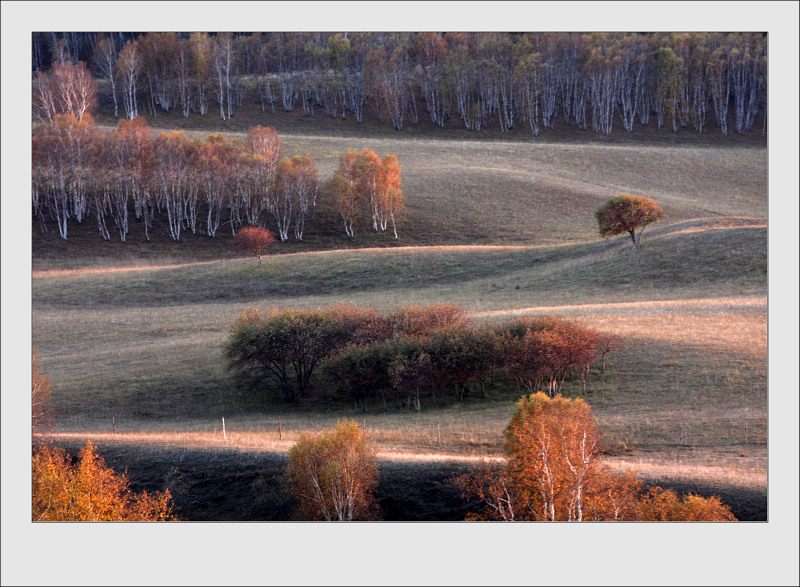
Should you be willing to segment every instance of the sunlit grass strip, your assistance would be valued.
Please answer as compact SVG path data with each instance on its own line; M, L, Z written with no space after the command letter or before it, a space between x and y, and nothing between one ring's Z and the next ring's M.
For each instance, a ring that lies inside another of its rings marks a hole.
M490 317L523 315L530 313L540 313L550 311L569 311L574 312L604 310L645 309L692 308L698 309L720 307L767 307L767 296L763 297L721 298L713 298L678 300L626 302L594 304L578 304L555 306L538 306L479 312L474 312L470 315L477 317Z
M767 489L766 454L761 451L751 451L755 455L740 465L730 462L736 455L725 458L710 450L687 450L682 453L678 451L668 452L664 451L639 457L605 457L603 461L610 469L620 472L628 470L635 472L642 480L650 482L700 482L721 486L734 486L757 489ZM277 434L233 432L223 438L221 430L214 432L141 432L116 434L104 432L56 433L43 436L49 440L83 442L87 440L108 445L151 447L155 446L211 450L235 450L246 453L268 452L286 454L304 431L295 430L279 441ZM379 460L398 462L415 462L500 463L505 461L502 452L472 454L450 450L446 447L437 450L433 446L425 448L397 448L377 442L377 456ZM764 459L758 459L760 452Z
M289 450L297 441L300 435L310 430L292 432L281 440L263 434L229 433L224 438L221 431L206 433L195 432L153 433L137 432L116 434L105 432L52 433L40 437L55 441L91 441L108 445L116 445L149 447L156 446L173 448L178 447L190 449L223 450L237 450L241 452L267 452L288 454ZM404 448L378 443L377 455L379 459L400 462L458 462L473 463L502 461L503 457L499 454L448 452L431 448Z
M668 460L664 458L654 459L646 457L628 458L611 457L604 460L605 464L613 470L620 471L628 470L633 471L644 481L655 482L701 482L714 486L734 486L767 490L767 473L764 467L751 467L726 464L714 465L691 459L680 459Z

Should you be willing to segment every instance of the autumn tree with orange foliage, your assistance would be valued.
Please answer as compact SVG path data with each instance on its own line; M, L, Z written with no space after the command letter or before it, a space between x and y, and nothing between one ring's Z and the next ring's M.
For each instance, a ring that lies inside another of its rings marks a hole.
M343 222L346 235L350 238L354 238L354 224L358 220L361 203L361 196L357 188L357 178L351 161L356 157L355 151L348 150L346 154L341 157L337 169L332 177L324 184L322 189L324 197L329 200Z
M575 521L694 520L732 521L736 519L728 507L715 496L705 498L695 495L679 498L675 492L657 487L645 491L641 482L631 473L616 475L603 468L600 459L601 437L588 404L580 399L571 400L558 395L552 399L542 392L521 398L505 432L507 463L499 466L482 465L475 472L457 478L456 482L465 497L475 497L484 504L484 512L470 514L468 519L479 520Z
M299 502L299 511L302 519L333 521L371 520L377 519L378 507L374 494L378 481L378 470L374 448L365 432L354 421L339 422L335 430L313 434L303 434L290 450L289 463L286 474L287 484Z
M505 335L505 361L509 374L531 393L541 385L546 385L549 396L553 397L558 393L567 377L571 375L580 377L584 384L591 364L600 352L601 333L578 323L553 316L540 316L533 318L525 317L500 329ZM611 351L604 348L606 354Z
M279 236L282 242L287 241L290 227L294 224L295 239L302 242L306 222L316 204L318 181L318 172L314 161L309 154L282 159L278 164L275 176L275 183L268 202L268 208L277 222Z
M380 230L385 232L389 221L391 222L394 239L398 238L397 227L404 209L404 194L402 190L402 181L400 177L401 169L395 155L385 155L378 172L377 185L377 217Z
M73 464L67 452L51 445L41 444L34 448L32 460L32 521L166 521L175 519L169 491L136 493L131 491L125 475L116 473L107 466L92 443L88 442L80 452L77 463Z
M404 196L400 177L401 169L396 156L387 154L382 161L379 156L369 149L365 148L360 151L348 150L340 157L339 164L333 176L325 185L324 190L344 222L346 235L354 237L353 224L358 219L360 207L365 206L369 209L373 232L386 231L390 222L395 238L398 238L397 228L404 209Z
M277 240L271 231L260 227L249 226L242 229L234 236L234 244L236 248L256 255L260 264L262 260L262 253L266 248Z
M591 481L596 471L599 452L599 435L588 405L580 399L571 400L558 396L552 399L539 392L521 399L505 433L509 476L517 485L525 504L523 511L533 519L552 521L560 520L581 521L584 517L584 506Z

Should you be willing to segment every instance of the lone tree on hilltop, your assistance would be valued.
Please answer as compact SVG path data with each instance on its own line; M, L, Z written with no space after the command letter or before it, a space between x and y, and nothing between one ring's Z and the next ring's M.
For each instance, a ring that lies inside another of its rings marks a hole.
M272 232L263 228L250 226L242 229L234 236L234 246L238 249L250 253L255 254L258 258L260 265L262 258L262 253L268 246L277 241Z
M628 194L621 194L608 200L595 214L599 226L600 236L606 238L625 233L629 234L635 246L639 245L642 232L646 226L661 219L665 215L660 206L653 200L645 197Z

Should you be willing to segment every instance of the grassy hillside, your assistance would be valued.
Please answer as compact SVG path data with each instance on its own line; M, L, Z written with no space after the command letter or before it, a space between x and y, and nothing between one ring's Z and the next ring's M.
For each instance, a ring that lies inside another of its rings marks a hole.
M354 416L350 405L283 405L237 392L224 368L220 350L234 317L244 308L289 305L315 307L343 301L387 310L400 305L455 301L474 313L477 320L501 319L513 314L556 312L623 337L624 348L610 356L606 375L592 374L586 396L606 435L608 459L656 481L766 491L766 226L754 218L678 222L646 233L641 250L636 250L623 238L562 246L451 247L331 251L272 256L259 265L255 259L237 259L195 265L111 271L36 272L33 281L33 341L54 384L53 405L62 439L92 437L102 442L212 449L230 446L250 451L285 451L301 431L332 426L339 419ZM429 453L479 458L501 454L503 431L519 392L511 386L491 387L489 401L475 397L440 410L425 404L420 414L377 410L357 416L371 430L384 453L407 460ZM221 445L221 416L227 419L228 439ZM564 388L567 395L581 393L575 385ZM277 431L277 417L283 420L280 440ZM117 436L112 435L111 416L117 425Z
M655 198L663 207L669 224L704 217L737 216L766 218L767 212L767 148L735 141L726 146L610 144L544 142L529 140L486 140L468 137L455 141L428 137L415 139L398 132L388 138L369 134L326 136L315 134L282 134L285 155L309 153L317 163L323 180L331 175L340 155L348 149L370 148L381 155L396 154L400 163L408 208L398 241L385 234L374 235L366 219L356 225L356 237L348 240L337 216L325 202L320 202L302 243L274 244L273 253L328 249L420 245L531 245L576 243L595 239L598 232L593 212L608 198L624 191ZM53 228L43 235L37 225L33 226L33 269L176 262L233 257L230 235L221 233L214 240L184 232L180 244L170 241L166 227L157 224L151 232L153 242L145 243L143 227L133 221L128 242L103 242L94 226L71 225L68 240L63 242ZM191 131L190 136L207 136L207 132ZM225 131L229 139L244 135Z
M33 294L37 306L96 310L103 307L156 307L193 304L257 303L264 305L301 304L320 305L340 300L386 308L402 303L401 297L424 289L423 299L430 301L452 300L478 312L490 304L493 310L528 304L592 303L612 297L621 301L682 298L697 292L718 297L761 290L765 286L767 232L763 220L737 218L699 227L697 222L680 223L649 232L641 250L634 249L626 237L569 246L441 247L347 250L267 256L260 265L253 257L181 266L110 271L47 271L34 273Z
M447 480L454 470L502 454L502 433L520 393L511 383L489 388L490 400L469 395L464 403L438 408L424 402L420 414L372 408L367 414L354 414L350 405L285 405L240 393L225 370L221 349L235 316L246 307L325 306L339 301L387 310L403 305L450 301L464 306L478 320L500 320L519 314L558 313L623 338L623 348L609 356L607 373L592 372L586 396L606 437L606 459L611 467L634 469L647 480L686 490L722 494L745 519L765 518L767 437L767 153L763 139L644 132L601 137L564 128L534 140L520 132L503 135L491 129L478 135L449 128L443 134L421 126L400 134L377 126L248 111L226 123L167 115L150 122L165 127L181 127L196 136L222 131L231 138L253 124L269 124L281 131L285 154L311 153L325 179L347 147L399 156L409 209L398 240L372 233L364 221L351 241L323 201L302 243L275 244L262 264L236 254L227 235L212 239L186 234L180 243L171 242L156 226L150 243L134 223L128 243L102 242L92 226L72 226L68 242L33 225L32 339L53 382L58 441L76 446L89 436L99 442L116 466L129 469L142 488L171 488L193 519L278 519L289 505L279 486L285 452L302 431L331 427L342 418L357 417L378 442L382 460L381 502L390 519L460 519L465 511ZM624 237L598 241L594 212L608 197L627 191L655 198L666 210L666 220L645 230L640 251ZM582 390L567 383L564 393L575 396ZM227 439L221 436L221 417L226 417Z

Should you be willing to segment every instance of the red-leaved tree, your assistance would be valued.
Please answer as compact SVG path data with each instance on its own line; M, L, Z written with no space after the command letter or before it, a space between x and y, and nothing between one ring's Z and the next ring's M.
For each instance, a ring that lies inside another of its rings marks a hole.
M234 244L237 249L250 253L255 254L258 258L260 265L262 258L262 253L266 248L277 240L271 231L263 228L250 226L242 229L234 236Z

